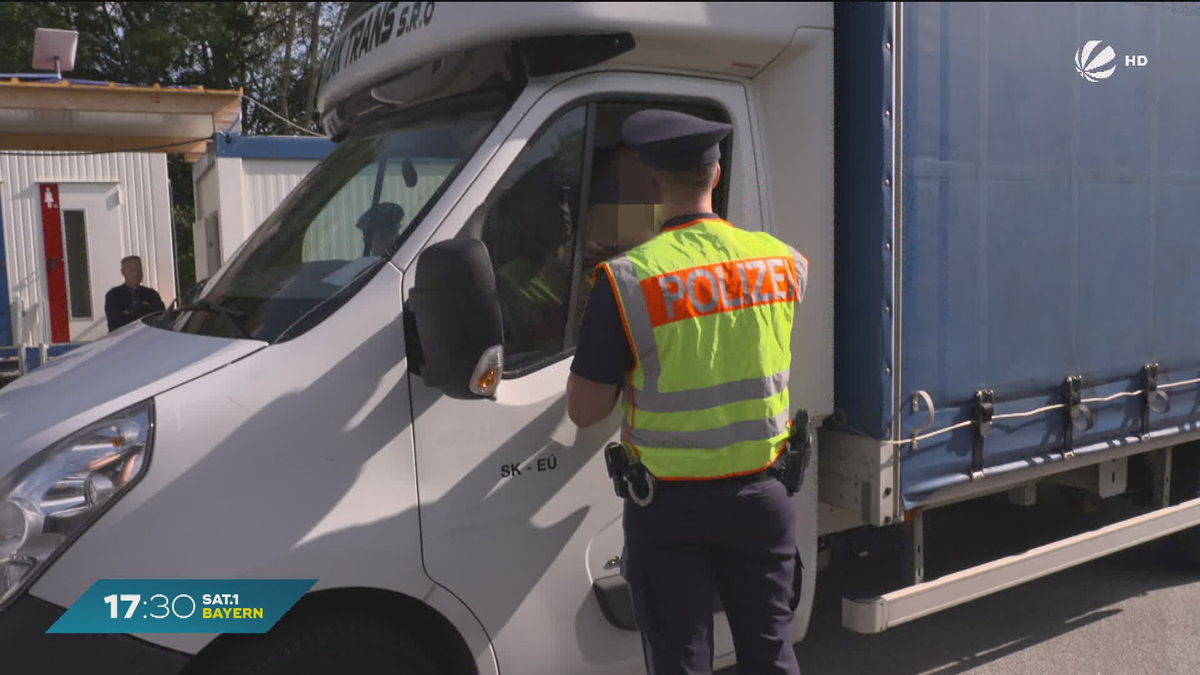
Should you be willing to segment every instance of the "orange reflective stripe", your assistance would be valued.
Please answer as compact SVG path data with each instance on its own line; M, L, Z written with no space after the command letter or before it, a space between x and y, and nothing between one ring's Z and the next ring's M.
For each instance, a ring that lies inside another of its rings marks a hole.
M701 266L658 275L640 281L653 327L681 320L777 302L793 302L797 301L796 260L790 256L775 256L763 258L746 259Z

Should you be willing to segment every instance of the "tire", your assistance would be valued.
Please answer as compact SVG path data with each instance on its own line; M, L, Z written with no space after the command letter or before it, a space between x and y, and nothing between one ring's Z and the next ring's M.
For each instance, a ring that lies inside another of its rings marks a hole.
M428 655L421 650L412 639L395 626L372 616L313 614L281 623L264 635L223 635L223 644L188 667L184 675L327 675L340 673L402 675L441 675Z

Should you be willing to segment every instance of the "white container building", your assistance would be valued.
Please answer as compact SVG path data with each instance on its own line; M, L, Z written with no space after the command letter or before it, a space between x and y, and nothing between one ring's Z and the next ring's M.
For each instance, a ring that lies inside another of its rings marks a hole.
M193 231L197 281L206 279L220 268L296 186L336 145L325 137L243 136L236 134L216 134L209 144L207 153L192 165L193 174L196 222Z
M144 285L156 289L168 305L176 296L177 286L166 154L134 153L81 154L42 152L0 152L0 346L76 343L98 339L108 333L104 309L105 293L123 282L119 260L128 255L139 255L143 261Z

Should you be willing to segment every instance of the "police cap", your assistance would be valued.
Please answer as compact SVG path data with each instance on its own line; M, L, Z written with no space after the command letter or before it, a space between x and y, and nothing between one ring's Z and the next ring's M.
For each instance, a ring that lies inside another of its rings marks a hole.
M672 111L652 109L636 112L623 123L621 134L623 142L638 153L639 160L649 167L668 171L694 169L717 161L721 158L719 144L732 130L732 125L708 121L686 114Z
M373 206L364 213L356 223L355 227L363 231L364 237L368 237L375 231L381 231L386 234L394 231L398 231L405 214L404 210L397 204L389 202L382 202Z

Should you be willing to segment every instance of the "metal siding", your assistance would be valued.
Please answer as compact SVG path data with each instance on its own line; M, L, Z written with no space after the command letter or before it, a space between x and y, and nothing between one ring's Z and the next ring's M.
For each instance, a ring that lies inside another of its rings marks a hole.
M353 226L370 206L373 197L376 165L372 164L349 182L321 212L306 236L302 254L305 260L355 259L362 255L363 244L361 232ZM405 228L439 188L447 175L453 170L456 163L414 160L419 178L415 188L409 189L398 176L389 173L390 180L385 180L381 201L396 203L405 211Z
M198 282L209 276L209 263L207 259L207 235L204 225L206 218L211 214L219 211L219 197L216 161L200 161L208 166L201 170L193 168L194 198L193 243L194 249L195 277ZM198 170L200 175L196 176Z
M244 187L243 196L245 203L245 232L252 234L310 171L317 165L317 160L242 159Z
M321 211L305 239L304 254L306 260L353 259L362 254L361 233L352 226L371 204L376 171L373 165L355 178ZM242 223L235 223L222 219L220 226L230 240L235 234L231 228L241 227L247 238L266 220L318 163L313 160L241 159L242 183ZM414 161L419 175L417 186L412 189L406 188L397 173L390 172L381 199L399 204L404 209L407 222L420 211L441 185L445 177L454 167L454 161ZM203 175L197 186L197 209L217 210L222 198L218 193L218 171L229 168L235 159L223 158L207 173ZM226 259L236 251L236 247L222 247L222 253ZM200 221L208 213L200 212L196 216ZM245 239L237 237L238 245Z
M216 186L218 197L216 201L219 216L220 248L223 256L227 256L241 245L249 236L245 224L245 204L243 200L243 193L245 188L242 162L241 158L216 158L215 165Z
M6 220L3 205L0 203L0 349L15 344L13 338L13 327L11 315L11 304L9 292L8 271L8 266L4 243L5 239L4 224Z
M9 297L5 299L19 307L14 320L20 332L12 337L15 342L33 344L51 341L46 306L44 257L42 249L40 211L36 184L40 182L76 183L87 182L119 184L124 196L123 202L117 209L123 255L135 253L144 257L145 284L156 289L168 304L174 297L173 253L170 249L170 217L167 194L162 189L166 184L166 157L160 154L115 153L95 155L25 154L0 154L0 207L3 211L3 234L6 247ZM118 265L120 261L94 261L92 268L105 264Z
M153 211L149 218L143 222L147 238L154 242L152 248L158 276L156 287L166 306L173 302L178 292L178 280L171 205L170 183L167 173L167 155L159 153L149 155L150 160L145 166L145 170L149 175L150 181L145 187L150 193Z
M194 193L195 197L195 214L197 220L201 220L210 213L218 209L219 201L219 195L217 189L217 171L215 163L198 179L194 179L195 183Z
M202 178L197 186L197 207L211 211L217 209L222 199L218 192L218 172L222 167L228 169L233 161L240 161L242 176L242 222L236 223L222 219L220 226L226 237L231 239L236 235L231 228L240 227L245 236L237 236L237 245L249 237L312 170L317 164L317 160L234 158L221 158ZM353 226L370 205L375 181L375 164L360 175L351 180L335 198L321 211L305 238L303 254L306 260L352 259L362 256L362 234ZM381 200L395 202L405 210L405 222L410 222L440 187L445 177L454 167L456 163L434 160L415 160L419 177L417 186L411 190L404 185L398 173L389 172ZM222 254L227 260L236 250L236 246L222 247ZM207 213L196 214L200 221Z
M1200 104L1200 81L1190 75L1187 55L1200 33L1200 16L1134 3L1034 5L1008 4L907 3L904 38L904 146L903 395L928 391L938 411L932 430L972 418L972 392L984 388L995 390L997 416L1060 403L1063 379L1082 375L1085 399L1139 390L1141 365L1158 361L1161 382L1188 380L1200 374L1200 349L1190 337L1200 314L1200 270L1190 259L1197 242L1194 214L1200 210L1200 151L1190 112ZM935 490L969 480L973 427L902 448L902 494L907 509ZM1066 411L1057 410L995 423L984 448L988 473L1061 458ZM1089 405L1096 416L1092 430L1074 432L1075 451L1101 449L1140 432L1142 396ZM1088 84L1076 72L1070 57L1089 39L1102 39L1118 50L1117 70L1110 79ZM1172 428L1196 421L1197 387L1171 389L1171 411L1152 415L1152 430ZM904 436L927 424L928 412L901 407ZM866 324L877 307L840 307ZM1123 68L1128 54L1148 55L1148 68Z

